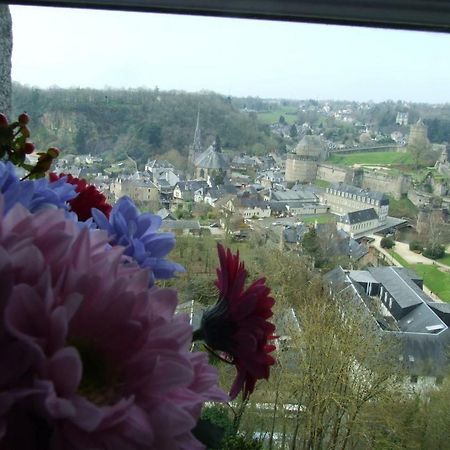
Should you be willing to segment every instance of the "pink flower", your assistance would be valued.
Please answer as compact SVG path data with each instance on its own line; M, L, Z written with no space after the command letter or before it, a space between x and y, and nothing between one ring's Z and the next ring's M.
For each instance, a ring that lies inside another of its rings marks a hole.
M107 203L105 195L103 194L93 185L88 184L86 180L75 177L69 174L61 173L59 176L54 173L49 173L50 182L54 182L61 178L66 177L66 182L76 186L76 191L78 194L75 198L69 201L71 208L77 215L80 221L85 221L92 217L91 210L93 208L100 210L108 218L113 207Z
M236 364L237 374L230 392L230 397L234 399L243 388L243 397L247 399L254 390L257 379L268 379L270 367L276 360L268 354L276 348L268 343L274 336L275 326L267 320L271 317L274 300L270 295L270 290L265 284L265 278L258 279L244 290L244 285L248 275L243 263L239 260L239 252L234 256L229 249L225 250L219 243L218 248L220 266L217 270L217 279L215 283L219 291L219 300L213 308L205 312L202 319L201 328L195 335L202 337L205 342L211 349L224 352L227 359Z
M175 315L177 297L173 290L155 288L148 290L148 273L132 264L121 264L123 247L117 246L106 252L107 233L99 230L80 229L75 222L65 218L62 210L44 209L32 215L18 204L3 216L3 198L0 194L0 365L0 448L70 450L103 449L113 450L132 449L194 449L203 447L191 434L205 401L226 399L225 394L217 388L217 372L207 364L206 354L190 353L192 330L185 316Z

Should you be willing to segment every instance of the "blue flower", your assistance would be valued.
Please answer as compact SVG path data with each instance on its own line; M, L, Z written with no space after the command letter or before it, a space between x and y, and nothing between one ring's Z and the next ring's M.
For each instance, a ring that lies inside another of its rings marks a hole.
M4 211L5 213L17 203L21 204L31 212L35 212L41 208L50 207L68 210L68 201L76 197L75 187L61 179L55 182L50 183L48 179L44 178L36 180L20 180L15 171L15 166L8 162L4 163L0 163L0 192L4 195L5 207Z
M141 267L149 269L151 277L150 285L154 285L154 279L167 279L173 277L176 272L183 272L184 268L180 265L164 258L175 246L175 236L171 233L165 233L157 232L162 222L160 217L150 213L140 213L130 198L125 196L118 200L111 212L109 220L103 213L96 209L91 210L95 222L100 229L106 230L112 239L111 244L125 247L124 254L134 259Z

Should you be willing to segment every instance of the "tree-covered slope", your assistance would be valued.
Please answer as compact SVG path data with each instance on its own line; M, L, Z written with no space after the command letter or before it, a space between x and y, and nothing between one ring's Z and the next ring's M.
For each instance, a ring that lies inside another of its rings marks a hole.
M237 151L251 151L256 144L263 144L267 151L274 150L278 144L271 135L267 127L257 121L255 116L241 111L234 106L229 98L213 93L162 92L157 89L153 90L135 89L121 90L67 89L55 88L46 90L13 84L13 113L28 112L32 118L31 126L34 140L39 148L52 145L59 146L66 153L82 154L87 153L103 155L107 153L114 159L121 159L127 154L143 164L149 157L163 154L172 148L187 156L188 146L192 143L198 111L200 111L200 122L204 148L210 144L216 135L220 136L223 147Z

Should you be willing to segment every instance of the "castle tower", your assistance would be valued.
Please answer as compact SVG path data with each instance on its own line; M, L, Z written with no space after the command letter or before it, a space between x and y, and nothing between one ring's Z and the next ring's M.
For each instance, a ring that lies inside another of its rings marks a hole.
M295 182L306 183L315 181L317 173L317 168L318 162L324 160L326 156L326 149L320 136L308 135L307 133L298 144L294 153L289 154L286 161L286 181L291 183Z
M408 142L409 145L415 145L419 144L420 145L425 142L428 142L427 130L427 126L423 123L422 119L419 119L418 122L410 127L410 132Z

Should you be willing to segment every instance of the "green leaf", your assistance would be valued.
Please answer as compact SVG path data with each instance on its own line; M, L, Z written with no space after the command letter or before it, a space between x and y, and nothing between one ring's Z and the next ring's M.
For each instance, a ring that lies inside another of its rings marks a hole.
M192 434L209 449L217 449L221 448L221 444L223 439L225 430L208 419L199 419L199 420L196 426L192 431Z

